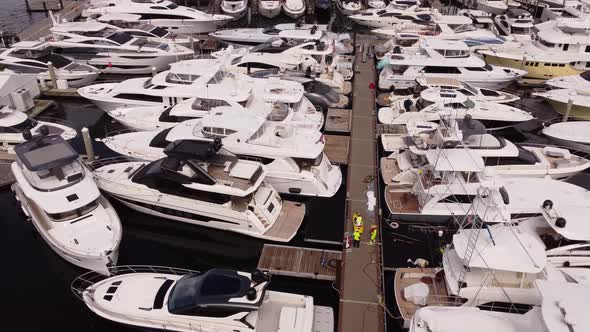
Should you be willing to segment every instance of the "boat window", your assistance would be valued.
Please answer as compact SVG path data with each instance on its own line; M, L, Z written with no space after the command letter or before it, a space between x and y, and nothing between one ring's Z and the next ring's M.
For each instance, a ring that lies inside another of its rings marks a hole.
M467 96L473 96L477 94L470 90L469 90L466 88L462 88L457 91L460 92Z
M47 213L50 218L53 222L61 222L73 219L85 215L98 207L99 203L95 200L77 209L60 213L51 214Z
M448 26L456 33L460 33L464 32L473 31L477 30L477 28L471 24L449 24Z
M465 67L466 70L473 71L486 71L486 69L482 67Z
M163 99L162 96L157 96L141 94L129 93L123 93L113 96L113 98L115 98L138 101L145 101L152 102L163 103Z
M197 99L192 103L191 107L193 110L202 111L208 111L215 107L230 106L230 104L223 100L209 99Z
M165 29L160 27L154 27L153 29L149 31L151 33L159 37L163 37L167 35L168 33L169 32Z
M147 32L140 31L134 30L132 31L127 31L132 35L138 37L153 37L153 35Z
M201 131L205 138L223 138L227 136L231 135L237 132L236 130L228 129L229 128L208 127L203 127Z
M180 20L185 19L189 20L194 19L191 17L182 15L166 14L145 13L144 13L142 14L141 15L141 19L146 20L165 19Z
M584 80L589 81L590 81L590 71L586 71L582 73L581 72L580 77L582 77Z
M431 21L431 16L427 14L419 14L417 15L416 15L420 20L428 22Z
M273 26L269 27L268 27L263 30L263 33L272 35L276 35L280 33L281 30L277 29Z
M270 64L255 62L246 62L238 65L238 67L257 68L270 69L274 68L278 68L279 67L271 64Z
M117 32L107 37L107 39L115 42L120 45L122 45L128 42L133 39L133 36L125 32Z
M166 138L168 134L172 129L171 127L160 132L150 141L149 146L152 147L160 148L164 148L169 144L172 142L166 140Z
M150 9L162 10L166 10L167 9L166 7L158 6L151 6Z
M388 12L385 10L381 10L376 13L376 14L381 16L382 15Z
M431 66L427 66L422 70L426 73L447 74L461 74L460 70L456 67L447 67Z
M166 6L167 8L172 10L178 8L178 4L177 6L175 3L171 3Z
M159 118L159 121L164 122L177 123L193 119L196 117L182 116L170 115L170 111L172 110L173 106L169 106L164 112L163 111Z
M467 204L471 204L476 197L476 195L460 194L456 195L451 195L439 200L439 203L452 203Z
M512 27L511 31L513 34L517 34L526 35L530 34L530 28L526 27Z
M493 90L485 89L481 88L483 89L480 89L481 94L485 96L498 97L500 96L500 92L499 94L498 92Z
M268 114L266 119L269 121L282 121L286 119L286 118L289 114L289 107L287 104L281 103L276 103L272 105L272 107L271 112Z
M20 61L17 63L21 64L19 65L30 66L38 68L47 69L48 67L46 64L42 63L35 62L31 61Z
M427 101L422 98L418 98L418 99L416 102L416 107L418 111L423 109L426 107L434 104L433 102Z
M543 45L547 47L553 48L554 46L555 48L555 44L548 42L542 39L539 39L539 42Z

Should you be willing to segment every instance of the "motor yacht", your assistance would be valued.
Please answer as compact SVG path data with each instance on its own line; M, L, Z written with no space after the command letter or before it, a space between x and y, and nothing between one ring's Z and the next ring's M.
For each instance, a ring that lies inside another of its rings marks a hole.
M445 149L461 149L466 147L475 152L483 158L486 167L491 167L498 176L505 177L529 177L561 179L569 177L590 168L590 163L588 159L572 155L568 150L549 146L541 147L522 145L516 145L508 140L486 133L484 126L475 120L464 119L457 121L449 121L442 126L431 126L437 129L407 130L416 134L403 134L385 133L381 135L381 141L386 153L392 153L388 156L382 157L380 161L382 178L385 184L394 183L399 179L408 177L407 173L417 173L419 169L427 164L426 155L432 146L440 146ZM424 128L423 123L413 124L417 128Z
M49 134L59 136L66 140L73 139L77 135L76 130L64 124L60 123L60 121L49 118L41 118L44 120L38 120L31 118L26 114L20 111L13 109L8 105L0 105L0 151L5 151L9 153L14 153L14 147L26 141L24 134L27 131L34 135L40 135L42 130L46 130Z
M108 24L112 26L118 27L121 31L126 32L136 37L142 37L164 42L177 44L194 49L194 43L198 41L197 39L187 35L169 31L164 28L143 22L140 23L141 15L131 14L114 14L105 14L97 17L95 21ZM88 21L92 21L95 19L87 18Z
M232 17L237 20L245 16L248 8L248 0L222 0L221 5L221 11L225 14Z
M26 134L28 140L14 148L17 160L10 166L16 181L11 187L22 210L32 223L40 235L55 252L65 260L75 265L104 274L109 274L108 268L116 264L118 256L118 250L122 234L122 228L117 214L112 206L100 193L91 174L81 162L79 154L58 135L47 135L47 130L42 130L35 137L30 133Z
M513 106L491 102L472 100L459 92L447 91L443 89L430 89L422 92L420 97L416 98L412 97L400 97L392 102L390 107L383 107L378 110L378 119L380 123L387 124L406 124L409 120L420 121L439 121L446 118L461 119L468 115L473 119L481 121L490 130L495 130L505 128L521 122L532 120L533 116L529 113Z
M433 102L436 95L443 91L446 93L453 93L453 91L464 95L472 100L479 101L501 103L510 103L520 100L519 96L504 91L481 88L471 85L471 84L454 79L439 77L420 77L416 79L417 84L417 91L422 96ZM394 96L390 96L390 100L392 101ZM422 92L425 92L423 96Z
M501 15L505 13L508 9L508 6L506 2L501 0L477 0L475 1L477 10L482 10L480 11L486 12L493 15Z
M262 0L260 1L259 2L259 11L261 15L267 18L272 18L276 17L280 14L281 10L281 1L279 0Z
M518 68L527 71L526 78L544 81L556 77L580 74L587 69L587 63L590 63L590 59L585 51L590 45L586 34L590 27L585 20L575 19L560 19L535 25L537 31L535 40L528 42L514 42L491 46L486 49L482 48L477 51L489 65L501 65L513 68Z
M222 43L239 46L257 46L271 41L277 38L284 39L290 42L297 43L313 40L319 40L327 30L327 25L300 24L292 23L279 24L265 28L243 28L219 30L211 33L209 35Z
M39 41L22 41L12 45L10 48L0 53L0 64L5 70L5 71L21 75L30 75L35 77L43 84L50 87L53 83L49 73L49 63L51 62L57 80L63 80L67 82L68 86L75 87L79 87L87 85L95 81L98 76L99 72L97 68L90 65L79 64L61 55L52 52L47 42Z
M367 1L367 7L373 9L384 9L387 5L387 3L383 0L371 0Z
M213 269L202 273L182 269L145 266L117 267L118 274L108 279L98 278L88 274L80 276L72 285L73 293L85 302L88 308L96 314L106 319L134 327L186 332L198 328L204 331L233 332L231 331L256 332L329 332L334 330L333 310L328 307L314 306L313 297L267 290L271 276L259 271L248 273L224 269Z
M343 15L348 16L354 15L360 12L363 8L363 6L360 0L334 0L335 4L338 9Z
M108 29L102 29L93 34L80 34L71 30L52 30L53 40L48 43L54 48L54 52L70 58L79 63L93 65L104 73L121 74L147 74L152 73L154 69L160 71L167 69L170 64L181 60L192 59L194 55L193 51L184 46L151 41L145 38L137 38L125 32Z
M234 232L253 237L278 242L288 242L296 235L305 213L305 206L299 203L283 201L273 187L265 182L267 171L259 162L239 159L221 148L221 142L206 140L178 140L161 150L165 157L151 162L122 160L121 162L99 161L91 164L100 189L132 209L155 216L199 226Z
M462 9L457 12L457 16L458 15L469 17L472 21L472 24L478 28L488 30L496 33L496 29L494 25L492 14L485 11L473 9Z
M259 161L264 164L268 172L265 180L281 193L331 197L336 193L342 183L342 175L339 167L333 165L323 153L324 143L322 134L315 130L277 125L239 110L234 111L217 108L213 113L200 119L185 121L172 128L158 131L123 133L108 137L102 140L110 149L123 155L146 160L154 160L164 157L163 148L177 140L201 140L221 138L225 148L242 158Z
M377 64L378 69L382 69L379 75L379 89L405 89L415 86L417 78L442 77L451 78L466 82L478 87L499 90L525 75L525 71L509 68L486 65L484 61L472 54L465 42L441 40L430 38L425 38L420 43L420 47L410 47L396 48L386 54L382 60Z
M411 332L435 332L448 330L456 332L469 332L476 329L482 331L507 331L534 332L538 331L555 332L590 328L590 324L585 317L583 304L586 297L590 295L590 291L587 285L576 283L549 282L541 280L536 280L533 287L539 292L540 298L532 309L523 314L518 313L518 309L512 306L506 310L494 310L466 307L457 307L450 303L442 304L417 309L414 316L408 326Z
M290 17L294 19L298 19L300 17L305 13L306 7L304 0L285 0L281 2L282 9L285 14Z
M556 143L584 153L590 153L590 121L573 121L571 122L564 122L554 123L543 129L542 133Z
M519 40L531 40L534 24L532 15L527 11L523 9L510 9L505 14L494 16L494 21L499 32L503 35Z
M82 16L87 17L93 17L110 14L133 14L140 15L139 23L145 23L164 28L173 33L182 33L191 34L206 33L214 31L234 18L230 16L215 14L213 15L191 8L183 6L179 6L172 2L167 0L92 0L89 7L82 11Z
M366 26L375 28L396 26L397 25L406 22L411 22L419 24L431 24L433 12L428 8L420 8L412 7L405 9L400 9L390 6L389 6L384 9L368 9L365 11L349 16L355 23Z

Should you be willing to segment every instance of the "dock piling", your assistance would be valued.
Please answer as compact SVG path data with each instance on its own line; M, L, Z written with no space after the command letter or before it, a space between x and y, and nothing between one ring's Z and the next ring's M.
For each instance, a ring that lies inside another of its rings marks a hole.
M568 100L566 111L562 119L562 122L567 122L571 112L573 104L573 100L574 99L570 98Z
M54 67L51 61L49 62L48 63L48 70L50 78L52 83L52 87L55 89L57 89L57 81Z
M42 2L43 8L43 10L46 16L47 18L48 16L48 12L47 5L45 1Z
M29 1L27 0L25 0L26 9L28 13L31 13L31 9L29 3Z
M89 161L94 161L95 157L92 143L88 128L86 127L85 127L81 129L81 131L83 138L85 148L88 162Z

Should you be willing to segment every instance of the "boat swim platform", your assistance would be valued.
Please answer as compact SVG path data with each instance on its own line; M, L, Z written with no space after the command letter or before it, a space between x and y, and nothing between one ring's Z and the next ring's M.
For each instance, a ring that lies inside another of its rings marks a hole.
M352 217L354 213L358 213L363 217L364 227L359 248L343 249L342 270L338 287L340 291L338 332L351 332L368 331L377 332L384 331L385 323L382 283L380 233L378 233L376 245L369 245L369 230L372 224L380 225L378 182L377 152L378 148L376 131L377 127L376 110L376 92L371 87L376 85L377 77L374 58L368 55L368 48L379 41L372 37L356 33L355 38L355 48L357 52L355 59L352 110L352 123L347 180L347 208L344 221L344 228L348 235L352 236L353 230ZM374 191L377 205L370 210L367 206L367 191Z
M342 253L339 251L327 250L311 248L307 248L268 244L264 244L259 260L257 268L263 271L267 271L275 275L303 278L332 281L336 281Z
M52 24L51 18L47 17L19 33L18 36L23 42L27 40L32 41L38 40L49 35ZM60 10L53 15L60 20L72 21L81 16L82 11L87 8L88 4L86 1L80 1L62 0L64 5L63 9ZM27 0L30 1L30 6L37 2L42 4L43 1L37 0ZM47 2L55 2L55 0L43 0Z
M342 165L346 165L348 164L350 144L350 137L341 135L324 135L325 143L324 151L325 153L333 164Z
M352 109L328 108L325 124L325 132L338 133L350 133L352 116Z
M61 89L45 87L40 89L43 96L52 97L81 97L78 93L78 89L76 88L71 88Z

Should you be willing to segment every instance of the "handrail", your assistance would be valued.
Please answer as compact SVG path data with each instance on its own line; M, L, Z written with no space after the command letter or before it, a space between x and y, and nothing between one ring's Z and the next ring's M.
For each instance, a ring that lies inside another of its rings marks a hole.
M89 287L99 282L111 277L116 276L134 273L153 273L181 275L196 273L200 273L198 271L181 268L145 265L123 265L110 267L108 269L110 276L105 275L94 271L87 272L75 278L71 283L70 288L74 295L83 301L82 293Z

